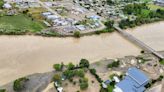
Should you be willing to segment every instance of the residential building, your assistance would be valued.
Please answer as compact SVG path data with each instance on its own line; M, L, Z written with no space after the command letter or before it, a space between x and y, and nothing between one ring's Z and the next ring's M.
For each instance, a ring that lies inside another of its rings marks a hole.
M164 6L164 0L154 0L154 3L157 5Z
M11 9L13 7L8 3L6 3L2 6L7 9Z
M124 79L124 80L121 81L115 85L115 90L114 88L113 92L143 92L145 91L145 87L144 87L147 83L148 85L149 80L148 76L147 76L140 70L134 67L130 68L129 68Z

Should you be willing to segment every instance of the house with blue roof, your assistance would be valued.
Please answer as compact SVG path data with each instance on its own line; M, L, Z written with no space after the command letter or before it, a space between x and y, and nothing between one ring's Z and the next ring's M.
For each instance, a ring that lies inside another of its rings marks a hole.
M148 75L147 77L141 70L140 70L134 67L130 68L129 68L124 79L124 80L121 81L115 85L115 90L114 88L113 92L144 92L145 90L145 85L147 85L149 81Z

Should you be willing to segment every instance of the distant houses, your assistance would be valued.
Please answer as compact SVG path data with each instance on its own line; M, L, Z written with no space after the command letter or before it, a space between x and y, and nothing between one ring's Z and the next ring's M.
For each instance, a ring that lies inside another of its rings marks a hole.
M115 86L115 90L114 88L113 92L143 92L145 91L145 87L144 87L147 83L148 85L149 79L141 70L140 70L134 67L133 68L129 68L124 79L116 84Z
M154 0L154 4L159 5L164 7L164 0Z

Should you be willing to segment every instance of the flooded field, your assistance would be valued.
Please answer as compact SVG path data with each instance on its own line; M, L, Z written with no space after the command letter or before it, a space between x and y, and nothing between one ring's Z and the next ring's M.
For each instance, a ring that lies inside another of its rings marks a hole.
M29 74L42 72L46 72L52 70L52 65L56 63L60 63L62 62L67 63L71 62L76 63L82 58L86 58L92 62L94 62L100 59L107 58L114 58L123 57L129 55L138 55L140 52L142 50L125 39L116 32L115 33L87 36L81 37L80 39L72 38L73 37L65 38L50 38L35 36L0 36L0 85L2 85L11 81L15 79ZM147 25L133 29L137 31L131 31L129 32L135 35L140 39L144 41L157 50L164 50L164 33L163 35L164 30L160 32L161 28L164 29L164 22L160 23L158 23ZM152 26L157 28L153 30L152 31ZM152 34L151 34L146 31L151 31ZM158 32L156 35L154 33ZM158 40L153 40L153 39L157 39ZM140 30L138 29L142 29L142 31ZM157 42L157 47L156 45Z

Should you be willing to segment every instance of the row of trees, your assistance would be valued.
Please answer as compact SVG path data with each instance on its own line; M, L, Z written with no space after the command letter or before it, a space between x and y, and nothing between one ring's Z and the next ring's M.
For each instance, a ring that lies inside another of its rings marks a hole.
M162 81L162 80L164 77L163 75L160 75L157 79L153 79L144 87L149 88L153 86L153 84L154 84L158 82Z
M55 74L53 78L53 81L57 82L58 84L62 84L62 81L61 81L63 77L66 79L67 79L75 85L76 83L76 81L73 81L73 77L79 77L79 85L81 90L83 90L87 89L89 85L88 83L88 79L86 78L85 77L86 68L89 68L90 65L88 60L84 59L81 59L78 65L75 66L73 63L69 63L68 65L64 65L63 63L59 64L54 64L53 67L56 71L59 71L63 73L61 74Z
M164 13L164 10L159 9L155 10L150 10L146 4L144 3L142 4L130 4L126 6L125 7L123 10L124 14L127 15L133 15L137 17L133 20L129 19L131 18L125 20L121 20L121 22L119 24L120 27L124 29L128 27L133 27L138 26L142 24L149 23L156 21L164 20L164 15L163 17Z
M81 59L78 66L77 64L76 66L72 63L67 64L69 65L64 65L63 63L59 64L54 64L53 67L56 71L62 71L64 66L66 66L68 70L71 70L83 68L89 68L90 64L88 60L86 59Z

